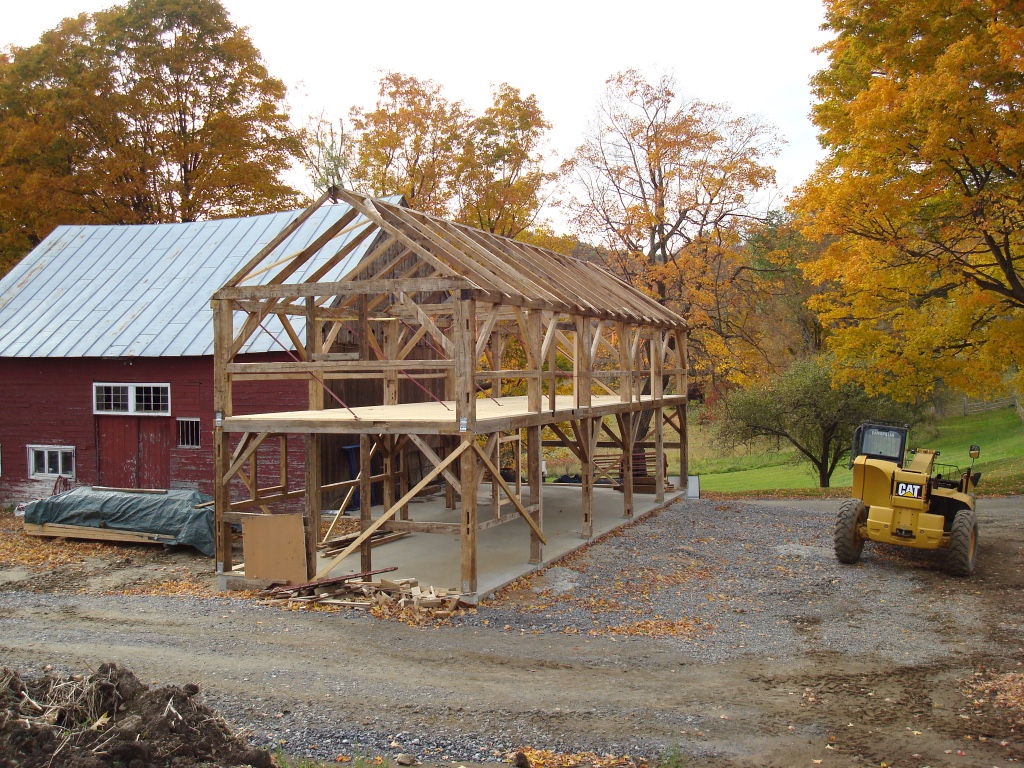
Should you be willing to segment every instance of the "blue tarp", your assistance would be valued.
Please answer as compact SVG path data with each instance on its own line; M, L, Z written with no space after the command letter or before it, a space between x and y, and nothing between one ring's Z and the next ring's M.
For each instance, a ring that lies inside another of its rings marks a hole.
M193 490L172 489L162 493L138 493L80 487L48 498L30 503L25 507L25 522L32 524L57 524L156 534L172 537L171 543L192 546L210 558L215 554L213 506L196 509L196 505L211 501L211 498Z

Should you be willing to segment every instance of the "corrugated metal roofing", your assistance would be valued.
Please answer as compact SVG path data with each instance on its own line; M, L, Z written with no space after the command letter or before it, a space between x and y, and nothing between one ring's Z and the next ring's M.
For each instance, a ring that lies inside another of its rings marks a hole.
M186 223L120 226L60 226L0 281L0 357L145 357L210 355L214 351L210 296L301 211L293 211L251 217ZM301 250L350 210L347 204L323 206L268 257L270 262ZM272 315L264 324L269 332L257 332L242 352L281 351L275 337L291 348L281 326ZM302 267L288 282L302 282L360 230L349 227ZM364 256L374 238L368 238L322 280L337 281ZM304 334L303 318L291 319L297 333ZM252 285L269 281L272 271L254 278Z

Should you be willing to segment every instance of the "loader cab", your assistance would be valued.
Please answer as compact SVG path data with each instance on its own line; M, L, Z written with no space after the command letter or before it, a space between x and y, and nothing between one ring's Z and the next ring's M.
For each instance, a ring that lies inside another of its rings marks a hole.
M854 433L850 457L851 468L855 459L860 456L894 462L898 467L903 468L908 434L908 426L901 426L869 423L865 423L858 427Z

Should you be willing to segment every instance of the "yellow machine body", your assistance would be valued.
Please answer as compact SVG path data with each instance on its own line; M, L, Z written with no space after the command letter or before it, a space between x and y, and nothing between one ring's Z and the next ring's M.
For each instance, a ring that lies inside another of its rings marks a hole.
M932 451L919 449L907 467L901 468L894 462L859 455L853 462L853 496L862 500L868 511L866 525L860 530L863 538L894 545L924 549L936 549L949 546L950 537L948 519L942 514L933 514L935 504L974 509L974 496L959 489L970 484L970 479L966 477L960 481L957 489L937 486L931 476L935 455Z

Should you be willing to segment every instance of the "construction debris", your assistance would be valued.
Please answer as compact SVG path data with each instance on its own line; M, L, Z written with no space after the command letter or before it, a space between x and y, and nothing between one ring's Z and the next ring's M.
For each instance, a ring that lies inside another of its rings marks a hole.
M257 596L265 598L265 603L283 605L290 608L315 606L337 606L362 610L380 609L381 614L392 610L413 612L425 618L444 619L449 618L457 611L471 606L462 599L463 595L455 589L421 587L416 578L384 579L377 581L366 580L366 576L396 569L391 568L375 571L328 578L293 586L278 587L260 592Z
M321 556L328 557L333 557L346 548L359 537L361 531L357 531L340 535L317 545L317 549ZM372 533L369 539L370 546L375 547L407 536L408 532L390 532L379 530Z

